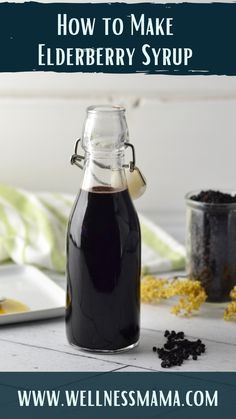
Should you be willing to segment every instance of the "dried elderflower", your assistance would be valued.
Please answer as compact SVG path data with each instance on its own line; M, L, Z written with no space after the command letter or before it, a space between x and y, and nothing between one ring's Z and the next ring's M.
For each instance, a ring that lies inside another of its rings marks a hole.
M141 300L146 303L157 302L162 299L168 299L175 296L180 296L178 303L172 308L171 312L177 315L180 314L190 315L194 311L199 309L201 305L205 302L207 296L204 289L199 281L195 281L187 279L175 279L172 281L162 278L156 278L152 276L145 276L141 283Z
M199 310L200 306L206 301L207 296L205 291L200 282L192 280L187 279L181 280L175 279L170 285L173 295L180 296L178 303L172 308L171 312L177 315L182 313L188 315L195 311Z
M224 320L231 320L235 315L236 317L236 286L234 286L230 293L230 297L231 297L233 301L229 302L225 310L224 315Z
M163 278L156 278L150 275L148 275L143 277L141 284L141 301L145 303L149 303L158 302L159 300L167 298L166 293L166 285L168 284L168 280Z

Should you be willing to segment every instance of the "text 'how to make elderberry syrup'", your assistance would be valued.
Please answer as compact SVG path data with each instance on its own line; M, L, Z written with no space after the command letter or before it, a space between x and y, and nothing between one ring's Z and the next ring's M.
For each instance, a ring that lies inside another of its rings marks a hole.
M164 336L167 338L167 341L162 348L153 347L153 352L156 352L159 358L162 360L161 365L162 368L170 368L174 366L182 366L183 362L191 357L193 360L197 360L199 356L205 353L206 348L200 339L195 341L191 341L185 338L184 332L178 332L165 330Z

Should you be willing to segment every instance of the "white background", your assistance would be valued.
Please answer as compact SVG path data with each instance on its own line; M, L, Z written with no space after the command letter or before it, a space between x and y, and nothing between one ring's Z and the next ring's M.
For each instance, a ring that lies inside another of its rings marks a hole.
M137 152L137 162L147 177L148 189L146 195L137 202L138 208L144 210L177 210L182 212L184 208L184 194L191 189L212 187L236 189L236 77L212 76L187 76L108 75L98 74L14 73L0 75L0 182L35 190L46 190L66 192L76 192L79 187L81 176L79 169L70 166L69 160L72 153L75 139L80 136L86 107L91 104L112 103L126 106L131 141L135 144Z

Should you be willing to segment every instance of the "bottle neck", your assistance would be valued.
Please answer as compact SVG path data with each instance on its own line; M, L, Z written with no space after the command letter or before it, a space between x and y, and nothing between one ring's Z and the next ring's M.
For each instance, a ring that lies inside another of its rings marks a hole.
M82 189L97 192L114 192L121 191L127 189L127 182L124 167L124 151L110 152L95 152L85 154L84 171L84 175L82 183Z

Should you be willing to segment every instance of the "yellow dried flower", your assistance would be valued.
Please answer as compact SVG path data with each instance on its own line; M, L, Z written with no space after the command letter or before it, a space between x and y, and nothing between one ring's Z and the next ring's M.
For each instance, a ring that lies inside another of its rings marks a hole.
M165 287L167 283L167 279L161 278L156 278L150 275L143 277L141 284L141 301L145 303L149 303L158 302L159 300L167 298L165 294Z
M207 297L204 289L199 281L195 281L187 279L175 279L172 281L162 278L156 278L150 275L144 277L141 283L141 301L145 303L151 303L157 302L162 299L168 299L175 296L180 296L178 303L172 308L171 313L178 315L182 313L186 315L190 315L194 310L198 310L205 301Z
M195 280L191 280L187 279L181 280L175 279L170 285L172 292L172 296L180 296L178 303L172 308L171 312L177 315L183 313L181 314L190 315L194 311L198 311L200 307L206 300L207 296L205 291L200 282Z
M145 275L141 282L141 301L144 303L156 303L164 299L169 299L175 296L180 296L178 303L171 308L171 313L178 315L182 314L186 316L191 315L193 311L197 311L207 298L206 292L199 281L187 279L181 279L177 278L171 281L171 280L164 278L157 278L151 275ZM230 291L230 295L232 301L228 303L224 313L224 320L230 320L234 317L236 317L236 286Z
M224 320L231 320L235 315L236 317L236 286L234 286L230 293L230 297L231 297L233 301L229 302L225 310L224 315Z

